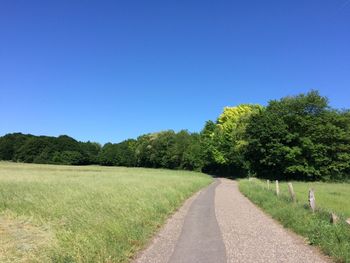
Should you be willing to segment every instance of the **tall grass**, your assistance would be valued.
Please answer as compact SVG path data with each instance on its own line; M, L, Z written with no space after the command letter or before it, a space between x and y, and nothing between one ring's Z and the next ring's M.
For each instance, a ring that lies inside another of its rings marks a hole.
M280 221L286 227L307 238L310 244L319 246L324 252L332 257L337 261L342 262L350 262L350 227L344 221L345 217L342 216L340 223L334 225L330 223L330 219L328 211L329 207L333 211L338 211L341 215L346 215L348 210L349 200L343 200L348 204L342 207L338 205L333 201L321 196L328 196L326 192L340 191L338 196L347 196L350 185L344 186L345 188L340 188L335 184L325 184L320 187L315 186L318 205L318 210L313 214L306 205L306 200L301 194L307 198L307 190L309 186L305 183L292 183L297 194L298 202L292 203L286 192L287 190L285 184L282 184L281 191L282 193L280 197L276 196L273 190L268 190L265 184L258 180L249 181L247 180L240 180L239 185L240 191L251 200L274 218ZM270 187L274 188L273 183ZM331 203L335 204L334 208Z
M195 192L211 182L211 178L203 174L191 172L148 169L108 167L91 166L83 167L3 163L0 166L0 228L1 234L7 242L7 249L0 250L0 262L22 261L59 262L125 262L139 249L144 246L147 241L164 221L170 213L180 206L183 201ZM38 245L36 235L39 230L41 235L47 233L48 238L45 245ZM29 238L18 238L18 235L33 236ZM35 229L31 231L24 232L20 229ZM25 246L23 250L16 248ZM6 224L2 222L11 222Z

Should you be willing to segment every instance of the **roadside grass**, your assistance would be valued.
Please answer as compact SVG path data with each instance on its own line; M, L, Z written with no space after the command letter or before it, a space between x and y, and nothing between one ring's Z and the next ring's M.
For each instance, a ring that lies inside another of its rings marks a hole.
M155 169L89 166L67 166L24 164L5 162L0 162L0 262L126 262L140 249L142 248L171 213L175 211L188 197L212 181L210 177L201 173Z
M296 198L299 202L307 204L308 202L308 193L310 188L314 188L315 192L317 205L320 209L335 213L338 215L350 218L350 183L336 183L314 182L308 182L292 181L293 186L296 196ZM281 194L289 196L287 182L279 182L280 190ZM262 186L267 188L267 184L265 180L260 180L253 178L254 182ZM275 181L270 181L270 187L273 192L275 188Z
M293 182L293 186L296 193L297 203L292 203L288 194L286 183L280 184L281 194L278 198L274 192L274 181L270 186L270 190L267 189L266 182L255 179L251 181L244 179L239 181L239 188L241 192L253 202L280 222L286 227L307 238L310 244L318 246L328 255L339 262L350 262L350 227L344 221L349 211L349 199L347 199L350 191L350 184L314 183ZM315 190L317 210L314 214L307 208L307 199L308 187L312 185ZM330 223L330 218L329 211L336 211L341 218L339 223L334 225ZM340 193L335 195L331 193ZM337 202L341 202L339 206Z

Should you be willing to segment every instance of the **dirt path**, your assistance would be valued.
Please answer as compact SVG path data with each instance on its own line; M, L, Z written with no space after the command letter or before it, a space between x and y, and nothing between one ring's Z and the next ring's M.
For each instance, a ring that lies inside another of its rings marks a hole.
M330 262L327 258L320 254L318 250L306 244L302 238L285 229L264 213L239 192L236 182L226 179L217 179L214 183L188 200L180 210L171 217L147 249L140 254L134 262L141 263L147 262L158 263L184 263L209 262L213 263L232 262Z

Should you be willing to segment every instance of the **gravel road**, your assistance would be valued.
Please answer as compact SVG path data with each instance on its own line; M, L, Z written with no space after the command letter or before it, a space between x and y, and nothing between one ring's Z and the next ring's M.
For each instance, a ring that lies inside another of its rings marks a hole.
M302 238L285 229L278 223L264 213L241 194L235 181L224 179L220 179L221 183L216 190L215 203L217 219L220 227L226 248L227 262L299 262L307 263L316 262L330 262L327 258L321 255L318 250L306 244Z
M285 229L281 225L265 214L240 193L236 182L228 179L215 179L215 182L186 201L184 205L171 217L145 250L138 255L134 261L138 263L192 263L201 262L205 263L238 262L301 262L305 263L314 262L331 262L328 258L322 255L317 249L306 244L305 240L293 233Z

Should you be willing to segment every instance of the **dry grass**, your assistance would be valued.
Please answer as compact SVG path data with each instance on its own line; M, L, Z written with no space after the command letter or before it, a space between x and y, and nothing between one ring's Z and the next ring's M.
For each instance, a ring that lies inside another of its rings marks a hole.
M0 162L0 205L1 253L0 262L126 262L137 251L144 246L167 217L171 213L180 206L182 202L198 190L210 183L212 179L208 176L200 173L154 169L88 166L83 167L47 165L23 164Z
M15 262L44 262L50 260L44 255L42 255L38 252L54 244L51 230L46 226L35 226L28 217L16 218L5 212L0 218L0 262L6 263Z

